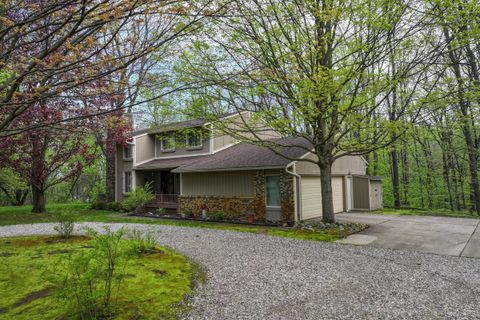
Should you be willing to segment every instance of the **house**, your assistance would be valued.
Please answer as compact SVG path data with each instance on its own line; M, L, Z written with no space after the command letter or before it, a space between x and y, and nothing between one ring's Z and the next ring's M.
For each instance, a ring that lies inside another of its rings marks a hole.
M132 133L132 142L126 147L118 147L116 157L116 200L121 201L133 187L151 183L157 198L151 205L181 212L186 210L199 214L204 208L209 212L223 211L227 217L243 219L249 214L254 213L256 220L269 221L296 221L320 217L322 213L319 169L315 164L300 160L307 157L315 160L315 155L307 151L311 149L304 138L289 138L278 141L284 146L281 151L286 158L264 147L238 142L230 136L214 129L210 122L200 119L165 124L160 128L141 130ZM332 170L332 180L334 207L336 213L354 210L374 210L382 207L382 188L380 179L366 175L366 162L361 156L345 156L335 161ZM278 135L271 130L264 130L265 139L279 139Z

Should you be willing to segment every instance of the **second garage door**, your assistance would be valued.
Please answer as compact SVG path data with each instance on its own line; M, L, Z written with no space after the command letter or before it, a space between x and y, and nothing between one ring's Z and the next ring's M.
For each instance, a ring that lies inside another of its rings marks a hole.
M302 214L302 219L309 219L323 216L322 215L321 188L320 185L320 177L302 177L301 182L301 192ZM344 211L343 181L343 177L334 177L332 180L333 202L335 213L342 212Z

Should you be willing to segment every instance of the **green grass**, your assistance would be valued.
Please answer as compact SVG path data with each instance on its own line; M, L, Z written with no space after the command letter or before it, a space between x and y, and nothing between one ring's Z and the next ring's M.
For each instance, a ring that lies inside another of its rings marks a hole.
M129 223L137 223L202 228L226 230L241 232L258 233L289 238L307 240L332 242L349 235L346 231L335 228L319 231L311 231L295 229L275 227L251 226L234 224L211 222L188 221L161 219L134 217L119 213L115 213L110 211L94 210L89 208L87 204L79 203L71 204L53 204L47 206L47 213L41 214L31 213L31 206L14 207L10 206L0 207L0 225L24 224L55 221L55 212L70 211L76 213L78 221Z
M56 272L63 269L62 259L66 259L70 253L85 250L92 250L85 247L90 240L85 237L76 237L65 240L58 237L45 236L41 237L0 238L0 254L2 263L0 265L0 319L34 320L41 319L76 319L65 302L58 299L55 294L55 287L49 280L49 271L55 268ZM188 261L186 257L166 248L161 248L161 252L141 256L131 261L125 271L128 276L120 287L117 303L118 311L114 319L174 319L181 308L181 303L187 295L191 293L193 283L196 272L195 266ZM70 250L67 254L58 250Z
M432 210L424 209L402 209L384 208L384 209L373 211L372 213L382 214L401 215L424 216L437 216L452 217L475 218L480 218L480 216L470 212L466 211L453 211L446 209L436 209Z

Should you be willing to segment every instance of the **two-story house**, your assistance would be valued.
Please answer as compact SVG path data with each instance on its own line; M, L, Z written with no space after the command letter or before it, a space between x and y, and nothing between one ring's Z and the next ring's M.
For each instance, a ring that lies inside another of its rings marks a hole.
M238 142L230 136L215 130L210 122L200 119L165 124L158 128L141 130L132 133L132 140L128 147L119 146L116 156L116 200L120 201L135 187L150 182L156 195L153 205L180 212L188 210L197 214L204 209L210 212L223 211L228 217L244 219L248 214L254 214L256 220L277 221L296 221L318 217L322 215L320 187L320 173L317 166L309 162L289 160L264 147ZM370 210L382 207L382 192L380 179L366 175L366 162L361 156L345 156L335 162L332 169L332 182L335 213L353 210ZM281 142L285 147L282 152L290 159L315 158L314 154L304 151L310 149L306 140L299 138L287 138ZM266 130L263 134L269 139L279 139L275 132Z

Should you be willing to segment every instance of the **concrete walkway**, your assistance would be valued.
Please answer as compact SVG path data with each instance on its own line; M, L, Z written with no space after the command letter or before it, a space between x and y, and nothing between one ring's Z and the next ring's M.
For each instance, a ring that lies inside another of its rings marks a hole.
M357 213L344 213L336 215L339 222L357 222L369 224L369 228L357 234L352 235L338 242L357 245L366 245L375 247L412 250L445 255L480 258L480 219L441 217L408 216L381 214Z

